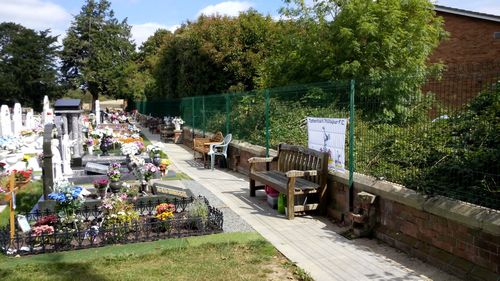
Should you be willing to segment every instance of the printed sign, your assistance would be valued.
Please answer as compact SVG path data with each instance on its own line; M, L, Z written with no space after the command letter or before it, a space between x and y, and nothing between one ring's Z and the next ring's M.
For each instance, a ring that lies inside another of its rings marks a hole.
M325 118L307 117L308 131L308 147L315 150L323 152L328 152L330 156L329 161L329 169L333 169L339 171L345 172L345 135L347 124L347 119L337 118Z

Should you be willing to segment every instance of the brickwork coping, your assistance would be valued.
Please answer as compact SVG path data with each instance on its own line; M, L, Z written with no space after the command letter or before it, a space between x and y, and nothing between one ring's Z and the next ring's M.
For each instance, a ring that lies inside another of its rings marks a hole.
M495 235L500 235L500 212L468 203L440 196L435 196L431 197L417 193L417 192L400 185L383 180L379 180L373 177L355 173L354 178L354 188L361 190L377 195L388 200L394 201L410 207L430 213L459 223L471 228L480 230ZM349 173L334 172L332 175L334 181L347 185L349 177Z

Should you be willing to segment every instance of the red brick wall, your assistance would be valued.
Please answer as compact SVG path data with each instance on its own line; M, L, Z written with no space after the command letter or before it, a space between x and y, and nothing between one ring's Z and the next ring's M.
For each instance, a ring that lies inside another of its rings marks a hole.
M443 17L445 30L450 33L449 38L441 43L431 56L430 61L435 62L441 60L447 64L466 64L496 61L500 61L500 39L494 39L493 32L500 32L500 22L491 21L441 12L437 12L437 15Z
M452 220L378 196L375 203L377 214L377 225L374 233L377 238L401 250L461 277L472 280L496 280L500 271L500 236L491 234L479 229L472 228ZM328 194L330 201L327 213L337 221L349 218L345 215L349 212L348 201L348 187L343 183L336 181L331 177L329 184ZM355 188L354 194L363 190Z

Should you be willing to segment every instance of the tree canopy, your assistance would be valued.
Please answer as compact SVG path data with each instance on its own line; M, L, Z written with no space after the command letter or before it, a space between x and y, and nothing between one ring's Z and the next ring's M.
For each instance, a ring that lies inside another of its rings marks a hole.
M113 10L111 10L109 1L105 0L96 1L92 0L87 0L80 12L74 19L67 33L67 37L63 41L63 50L61 54L62 65L61 72L68 86L88 90L95 100L101 94L118 97L124 94L120 90L120 83L130 60L134 51L134 46L131 42L130 27L125 19L120 22L115 18Z
M6 103L21 102L23 106L29 106L39 110L44 95L52 95L57 94L58 89L57 82L57 69L55 64L57 54L56 37L48 35L49 30L37 32L14 23L4 23L0 23L0 103Z

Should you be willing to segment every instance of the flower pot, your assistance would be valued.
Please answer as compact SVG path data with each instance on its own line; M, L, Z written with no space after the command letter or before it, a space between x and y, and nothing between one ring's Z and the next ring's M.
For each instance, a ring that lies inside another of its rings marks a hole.
M122 186L121 182L117 181L110 181L109 186L111 190L111 192L116 193L118 193L120 190Z
M152 161L153 164L158 167L161 163L161 158L159 153L155 154L154 155Z
M87 146L88 155L93 155L93 146L89 146L88 148Z
M100 147L101 153L102 151L101 156L109 156L108 148L107 144L106 146L102 140Z
M106 197L107 193L107 188L105 187L103 188L98 188L97 191L97 195L102 199L104 199Z

